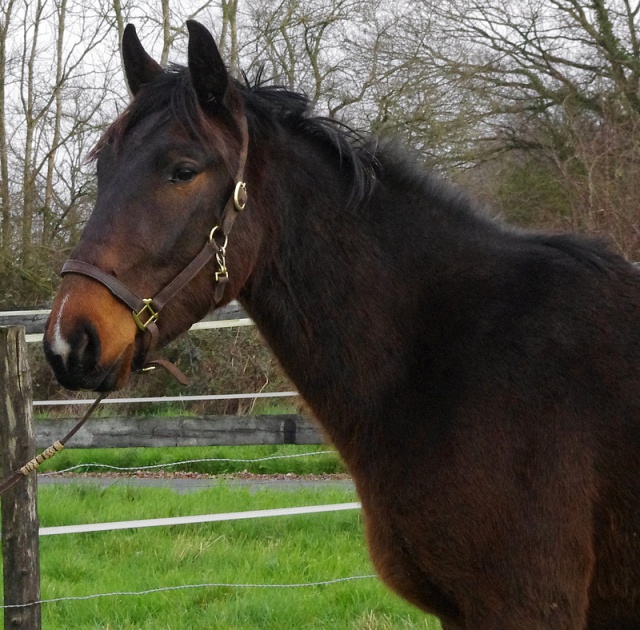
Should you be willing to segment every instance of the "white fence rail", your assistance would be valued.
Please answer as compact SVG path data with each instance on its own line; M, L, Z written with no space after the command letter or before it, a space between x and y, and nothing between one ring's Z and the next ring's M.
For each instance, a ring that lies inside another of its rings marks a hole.
M0 311L0 326L21 325L25 327L27 343L38 343L42 341L44 326L50 310L45 309L27 310ZM199 322L193 325L190 330L194 331L254 325L252 321L242 307L236 301L209 314Z
M279 508L260 510L176 517L98 523L40 528L39 536L112 531L128 529L135 529L164 526L232 521L294 515L323 513L359 509L362 505L358 502L332 504L286 508Z

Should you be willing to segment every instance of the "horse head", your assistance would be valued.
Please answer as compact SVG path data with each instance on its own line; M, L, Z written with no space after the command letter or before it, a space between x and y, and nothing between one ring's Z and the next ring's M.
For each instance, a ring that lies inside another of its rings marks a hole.
M125 30L122 49L126 78L134 99L105 133L92 153L97 165L97 199L80 240L63 270L63 279L46 326L44 342L45 353L60 383L69 388L108 391L125 385L131 372L143 366L149 346L163 345L185 331L215 305L234 300L250 272L260 241L256 223L245 220L246 187L242 180L249 140L241 85L230 78L211 34L197 22L189 21L188 67L162 69L144 50L131 24ZM237 217L233 235L228 234Z

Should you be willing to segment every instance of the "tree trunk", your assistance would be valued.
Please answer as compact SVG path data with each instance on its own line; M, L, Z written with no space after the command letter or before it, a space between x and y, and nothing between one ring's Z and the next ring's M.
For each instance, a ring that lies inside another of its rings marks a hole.
M170 11L169 0L161 0L162 15L163 37L163 47L160 60L160 65L164 67L168 62L168 58L172 42L170 30Z
M58 25L56 47L56 80L54 90L54 112L53 131L50 151L47 160L47 169L44 196L42 236L41 241L43 245L47 245L51 237L52 228L54 217L52 209L53 199L53 179L57 150L60 143L62 110L63 55L63 47L67 6L67 0L60 0L58 11Z
M11 239L10 193L8 169L8 141L6 132L5 105L6 53L7 38L14 0L10 0L5 7L1 16L0 29L0 223L0 254L8 255Z
M26 67L23 67L23 93L22 98L26 129L25 134L25 145L23 171L23 193L21 253L21 264L27 268L31 257L33 222L36 205L36 188L34 162L35 158L35 135L36 119L34 109L34 105L36 89L35 82L35 66L39 31L43 9L43 4L40 0L36 7L30 46L28 42L28 33L25 29L24 45L25 63Z
M222 47L226 46L226 38L229 37L228 52L229 67L232 75L237 76L239 69L238 34L237 29L237 20L238 0L221 0L222 18L223 22L220 42Z

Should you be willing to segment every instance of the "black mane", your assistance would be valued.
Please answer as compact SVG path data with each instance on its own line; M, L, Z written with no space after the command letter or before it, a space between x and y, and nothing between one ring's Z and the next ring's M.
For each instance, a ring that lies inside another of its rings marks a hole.
M348 169L352 180L351 205L357 205L368 197L375 182L375 176L380 167L377 155L379 147L376 140L336 119L314 115L312 102L306 95L279 85L261 85L258 79L253 85L248 83L243 87L248 111L252 113L259 131L273 133L274 128L282 127L320 142L335 151L341 167Z

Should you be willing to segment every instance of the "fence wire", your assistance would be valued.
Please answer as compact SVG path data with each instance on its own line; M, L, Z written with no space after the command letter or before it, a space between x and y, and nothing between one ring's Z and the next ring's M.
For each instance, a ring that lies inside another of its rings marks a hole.
M258 458L208 458L185 460L174 462L132 467L120 467L107 464L97 463L84 463L60 470L40 473L40 476L52 476L74 471L83 468L100 468L122 472L129 472L149 470L156 470L162 468L170 468L186 464L203 463L257 463L274 460L280 460L314 456L332 454L337 454L333 450L323 450L307 453L275 455Z
M208 583L189 585L181 585L155 588L142 591L124 591L58 598L40 600L23 604L1 605L0 609L19 608L25 608L38 605L75 601L83 601L101 598L112 597L141 596L163 592L202 588L224 588L247 589L279 589L302 588L325 586L360 580L377 578L376 574L360 575L306 583L280 584L239 584L217 583Z

